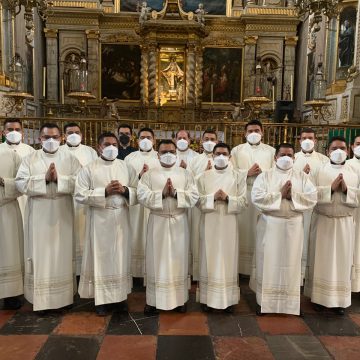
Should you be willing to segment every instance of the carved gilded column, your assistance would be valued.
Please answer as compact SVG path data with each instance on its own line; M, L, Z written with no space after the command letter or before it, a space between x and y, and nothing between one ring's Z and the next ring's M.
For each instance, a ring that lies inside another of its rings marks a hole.
M195 98L196 106L200 108L202 101L202 96L203 76L203 58L202 49L203 48L199 47L196 50L196 69L195 90Z
M244 60L243 58L244 64L244 91L243 98L249 97L254 95L254 81L255 77L256 47L258 36L254 36L245 36Z
M148 73L149 59L149 50L147 46L142 46L141 51L141 77L140 75L141 83L141 90L140 88L141 100L144 106L148 105L149 99L148 95L149 89Z
M99 99L99 68L98 70L99 62L99 56L100 58L99 50L99 30L86 30L87 38L87 44L88 52L87 50L88 64L88 91L90 92Z
M293 90L294 88L294 76L295 72L296 46L298 39L298 37L294 36L289 37L285 37L285 48L283 64L284 66L283 91L282 98L286 100L287 91L287 87L291 88L291 81ZM295 95L290 93L290 99L291 95Z
M149 47L148 68L148 100L150 105L156 105L157 101L157 48L156 44L150 44Z
M44 30L46 41L46 58L47 62L46 67L47 65L47 100L58 102L59 100L58 96L59 92L58 75L58 30L56 29L51 29L45 28Z
M193 106L195 103L195 72L196 68L195 55L195 45L193 44L189 44L187 51L186 75L186 105L189 106Z

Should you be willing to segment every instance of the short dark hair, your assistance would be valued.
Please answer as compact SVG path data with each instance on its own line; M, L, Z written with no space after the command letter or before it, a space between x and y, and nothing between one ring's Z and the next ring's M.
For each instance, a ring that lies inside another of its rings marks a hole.
M101 145L104 139L104 138L109 137L116 139L117 144L119 145L118 139L116 135L113 133L108 131L104 131L106 132L101 133L98 138L98 145Z
M360 134L358 134L354 136L352 140L352 144L354 144L356 139L360 137Z
M43 123L45 124L41 125L39 132L41 134L44 128L54 129L58 129L59 133L61 133L61 131L59 127L56 123Z
M3 125L5 128L6 124L11 123L19 123L22 128L22 123L20 119L18 118L6 118L4 121Z
M245 126L245 131L247 130L248 126L252 125L256 125L260 127L261 129L262 130L263 130L263 126L260 120L256 119L252 119L254 120L250 120Z
M176 146L175 144L172 140L168 139L165 139L161 140L158 144L158 152L159 150L161 145L166 144L164 145L172 144L175 148L176 150Z
M175 135L175 138L177 138L177 137L179 133L179 132L184 131L186 132L190 140L191 136L189 131L184 129L181 129L177 131Z
M231 151L231 149L229 145L225 143L221 142L220 142L216 144L213 149L213 153L215 153L215 150L218 148L224 148L228 149L230 155Z
M300 138L302 134L305 133L311 133L315 135L316 135L315 130L309 127L307 127L302 129L301 128L300 136Z
M295 148L293 144L284 142L279 144L275 147L275 157L278 154L281 148L289 148L293 150L293 151L295 155Z
M65 124L63 129L64 131L65 134L67 129L67 128L72 127L78 127L81 131L81 128L79 124L74 122L69 123Z
M128 128L130 131L131 136L133 132L132 130L132 127L128 124L120 124L118 127L117 131L119 134L120 128Z
M329 140L328 144L327 149L329 149L331 145L334 141L338 141L345 142L346 146L347 144L347 142L344 136L334 136Z
M140 137L142 132L150 132L154 138L155 136L154 132L151 128L147 127L144 127L140 129L138 133L138 137Z
M203 138L205 134L214 134L216 136L216 140L218 137L217 132L215 130L211 129L207 129L203 132L202 137Z

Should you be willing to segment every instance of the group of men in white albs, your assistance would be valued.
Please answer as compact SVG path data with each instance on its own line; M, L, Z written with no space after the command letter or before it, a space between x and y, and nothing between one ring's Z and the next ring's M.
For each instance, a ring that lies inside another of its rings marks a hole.
M302 129L300 136L301 151L295 153L293 144L283 143L274 148L263 143L263 128L260 121L254 119L245 125L246 142L231 149L227 144L218 142L217 133L211 129L203 132L201 140L202 154L196 153L190 147L191 140L187 130L178 130L175 140L160 140L156 149L153 129L143 128L138 133L138 150L129 146L133 128L124 124L119 126L117 134L106 132L99 135L97 151L83 144L80 126L73 122L64 127L64 145L60 146L62 136L58 125L49 123L42 125L39 134L42 147L37 151L22 142L22 125L20 119L6 119L4 123L5 142L0 145L0 298L4 299L4 308L15 309L21 306L22 293L40 315L46 311L72 306L77 289L81 298L94 298L96 313L104 317L110 308L127 312L127 296L132 291L132 278L142 278L146 289L145 314L154 314L161 310L186 311L191 279L198 284L196 292L203 311L223 310L232 313L240 298L239 274L250 279L250 287L256 294L257 314L278 313L301 315L300 304L301 286L318 311L331 307L340 316L351 303L351 292L360 292L360 214L359 210L360 152L360 136L355 138L352 146L354 157L347 161L348 147L344 137L332 137L327 146L328 157L316 151L316 135L311 128ZM78 288L75 275L80 275Z

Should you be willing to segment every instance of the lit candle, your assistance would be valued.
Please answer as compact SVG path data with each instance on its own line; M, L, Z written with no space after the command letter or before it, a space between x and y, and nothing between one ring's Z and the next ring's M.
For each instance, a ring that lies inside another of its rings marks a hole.
M275 109L275 88L273 84L272 86L272 108L274 112Z
M44 99L45 97L46 99L46 67L43 67L43 95L42 93Z
M64 104L64 81L65 80L61 79L61 104Z
M290 80L290 100L293 101L293 75L291 75Z
M211 106L213 103L213 84L211 84Z

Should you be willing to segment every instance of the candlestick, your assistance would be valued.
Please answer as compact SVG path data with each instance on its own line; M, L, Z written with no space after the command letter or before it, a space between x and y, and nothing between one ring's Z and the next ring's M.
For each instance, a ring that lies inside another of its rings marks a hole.
M290 80L290 100L293 101L293 75L291 75Z
M46 69L47 71L46 67L43 67L43 85L42 92L43 98L46 98Z
M275 109L275 87L276 86L272 85L272 108L274 112Z

